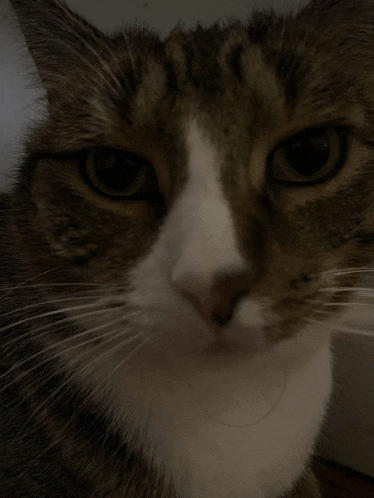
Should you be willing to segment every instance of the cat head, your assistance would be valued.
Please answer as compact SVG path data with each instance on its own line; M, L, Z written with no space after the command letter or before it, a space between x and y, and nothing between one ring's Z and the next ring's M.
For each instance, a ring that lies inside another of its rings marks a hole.
M374 240L373 202L374 134L374 43L371 32L374 19L374 9L369 1L315 1L294 15L255 14L248 23L236 22L188 31L177 28L164 41L148 29L131 29L106 36L58 0L11 0L47 95L48 116L29 136L13 197L13 220L20 251L41 282L96 285L96 306L103 309L119 309L125 319L159 331L186 332L189 342L203 346L215 341L226 345L237 339L245 344L254 331L272 342L291 336L310 322L335 313L348 295L338 288L355 285L357 274L343 270L371 263ZM67 287L52 287L57 294Z

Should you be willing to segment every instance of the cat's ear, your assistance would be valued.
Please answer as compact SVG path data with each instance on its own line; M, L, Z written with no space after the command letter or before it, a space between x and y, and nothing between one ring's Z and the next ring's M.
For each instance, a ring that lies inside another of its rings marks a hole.
M82 77L95 67L104 57L108 41L104 34L70 9L65 2L58 0L10 0L17 17L29 50L48 95L49 99L54 93L73 84L77 79Z

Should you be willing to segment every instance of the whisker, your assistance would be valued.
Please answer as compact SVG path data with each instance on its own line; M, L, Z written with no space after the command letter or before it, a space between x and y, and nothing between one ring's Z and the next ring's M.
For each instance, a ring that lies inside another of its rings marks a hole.
M101 348L105 345L114 340L115 340L125 334L122 329L120 332L117 328L116 330L112 330L102 335L102 337L107 337L103 343L98 344L89 350L86 351L79 355L79 359L91 354L97 349ZM38 413L43 406L51 401L55 396L59 392L68 384L74 373L70 373L68 379L63 383L49 396L39 405L37 410L34 414ZM80 344L64 350L57 355L56 356L58 357L70 352L78 347L88 344L93 341L98 339L96 338L85 341ZM104 355L108 351L106 351L98 356L98 358ZM56 358L55 356L51 356L48 360ZM38 385L41 386L48 381L48 380ZM111 349L115 349L110 347L109 352ZM118 344L114 347L117 348ZM89 331L92 332L92 330Z
M17 350L17 343L22 341L31 336L35 336L39 339L44 336L49 334L51 323L47 323L38 327L29 329L28 331L10 339L4 343L5 347L5 351L8 350L8 355ZM78 315L69 316L69 315L64 316L58 320L54 319L53 325L60 325L65 323L67 324L65 328L69 328L71 323L75 323L82 318L88 318L102 314L113 312L113 310L103 309L98 309L100 310L91 311L87 313L81 313ZM135 316L139 311L133 308L131 308L122 305L122 309L116 308L116 312L122 311L121 319L126 320ZM28 320L21 320L1 329L0 328L0 333L5 330L14 327ZM80 306L82 310L93 307L92 305ZM61 312L66 311L62 307ZM43 316L41 315L37 315L34 317ZM63 329L59 328L60 332ZM15 344L16 346L12 349ZM73 309L79 308L77 307Z
M54 344L49 345L36 353L15 364L6 372L0 376L0 380L9 375L10 373L29 361L43 355L50 350L56 349L62 345L60 344L69 343L87 335L91 335L93 331L96 331L100 329L123 321L123 316L107 323L98 326L92 329L89 329L62 340ZM1 388L6 389L15 382L27 375L31 372L52 359L62 356L68 352L100 339L101 338L96 336L85 341L72 346L69 348L54 354L21 374L9 384Z
M54 439L51 444L36 456L33 461L38 461L43 454L46 454L50 449L59 444L60 440L55 433ZM54 400L49 399L49 404L54 403L58 400L57 394L68 384L69 380L67 380L55 391L53 393ZM68 428L70 423L69 419L59 433L60 438L63 438L65 433L66 428ZM99 388L97 388L90 392L90 397L92 397L95 392ZM28 435L32 431L32 427L28 427ZM114 371L105 379L105 383L109 377L113 375ZM139 350L140 348L139 346L135 349ZM143 345L144 344L149 341L144 341ZM38 412L39 411L41 404L38 408ZM45 404L45 402L42 403ZM32 416L29 417L32 418Z
M103 379L102 386L111 377L112 377L117 370L125 365L125 363L129 361L131 357L139 351L144 346L158 335L158 333L154 333L150 335L149 335L146 340L142 342L135 348L122 360L119 363L105 379ZM146 334L144 332L140 332L140 333L135 336L134 335L134 340L141 336ZM97 386L92 392L92 394L99 388L101 388L101 386ZM122 348L125 344L121 344L117 347ZM116 352L114 351L111 353L113 354Z
M342 302L340 303L323 303L323 306L347 306L345 307L352 306L372 307L374 307L374 304L369 303L353 302Z
M0 329L0 333L10 329L27 322L38 319L65 313L66 312L79 310L84 309L97 307L97 302L92 304L83 305L66 308L62 308L59 310L55 310L48 312L32 316L18 321L8 325ZM102 313L106 311L101 309L99 310L84 314L79 315L79 318ZM74 317L71 318L74 320Z
M42 307L46 305L50 305L64 302L80 300L91 299L97 299L102 296L98 295L85 295L87 296L77 297L73 296L69 298L64 298L40 302L29 305L4 313L0 314L1 319L5 317L9 316L13 314L18 314L24 311L35 308Z
M55 268L54 268L38 274L38 275L32 277L19 284L18 284L10 289L4 295L0 296L0 300L4 298L8 295L14 290L22 286L26 283L31 281L44 275L50 273L59 269L61 267L57 267Z
M69 384L69 383L74 374L70 373L69 377L42 402L29 416L29 420L33 420L38 413L42 413L42 408L46 405L51 406L61 397L57 395ZM111 331L107 333L102 335L102 337L109 336L104 342L94 347L80 355L80 358L92 353L97 349L105 345L123 335L123 331L119 331L121 332L111 330ZM32 430L32 424L31 426L26 422L19 432L22 432L27 425L27 431L29 435ZM55 438L50 447L52 447L59 442L57 438ZM40 386L48 382L48 378L42 383L38 385ZM69 421L62 430L62 434L65 428L69 426ZM108 350L97 357L98 358L108 352ZM109 349L110 352L115 347ZM124 343L121 343L122 348ZM40 456L38 454L38 459ZM117 348L116 344L115 348Z
M146 332L142 331L132 336L126 340L125 340L106 351L105 351L99 355L94 358L80 370L80 373L84 372L84 370L86 370L94 363L106 356L115 354L116 352L142 336L144 336ZM126 360L128 357L127 355Z
M1 290L9 290L21 288L22 289L34 288L43 287L50 287L79 286L97 286L101 287L106 285L107 284L95 283L85 283L81 282L67 283L68 282L60 283L55 283L39 282L41 283L37 283L26 285L24 285L24 283L19 284L15 286L7 287L1 287ZM30 280L28 280L24 282L28 282ZM38 277L34 277L32 278L36 278ZM117 284L112 284L115 285Z
M82 368L79 370L79 374L81 374L95 362L102 359L106 356L111 354L115 354L116 351L120 349L134 341L138 338L145 334L141 332L131 337L110 348L97 356ZM59 397L56 395L69 383L71 378L73 377L74 373L71 373L69 378L64 382L55 390L41 403L30 417L30 418L34 418L36 414L41 412L41 408L47 404L51 407L51 404L57 401ZM87 351L80 355L79 360L85 356L92 354L96 349L101 348L105 345L123 335L123 331L118 332L113 330L103 335L104 336L110 336L104 342ZM91 396L95 393L97 387L89 392ZM41 385L49 381L47 380ZM105 381L108 379L106 377Z
M50 331L51 324L46 324L46 325L33 329L29 330L13 339L7 341L5 344L4 352L7 352L6 358L18 350L18 346L17 343L26 341L24 340L31 336L35 336L38 340L44 336L49 335ZM54 325L59 325L58 331L61 332L70 328L72 319L71 321L69 318L65 318L54 322ZM36 335L36 333L44 330L46 331ZM67 325L60 327L60 325L65 323ZM16 346L12 348L15 344Z
M320 274L327 274L332 273L337 276L342 275L353 273L369 273L374 272L374 268L368 268L352 267L354 268L349 268L338 270L334 270L334 269L322 271L321 270Z
M357 292L374 293L374 289L369 287L368 288L358 287L326 287L318 291L322 292L326 292L324 291L331 292Z
M343 332L344 333L348 333L356 335L360 335L365 336L374 337L374 330L360 329L355 328L346 326L344 325L343 325L338 324L334 325L333 330L335 333ZM308 318L310 317L305 317L304 320L312 324L324 325L324 322L322 322L316 319Z
M86 365L78 371L81 374L86 370L94 363L106 356L115 354L116 352L137 339L145 335L144 330L133 336L124 341L121 341L120 344L116 344L116 345L97 356ZM93 397L96 392L101 389L107 380L121 367L142 347L157 335L155 332L154 334L150 335L147 339L140 344L118 364L106 378L95 388L89 392L90 397ZM53 397L62 390L64 386L68 384L69 380L66 380L58 389L53 392ZM88 354L92 354L92 350L84 352L84 357ZM118 337L118 335L115 336L106 341L112 340ZM47 402L44 400L43 405ZM99 345L94 348L95 349L99 347ZM42 404L37 408L39 409ZM49 398L49 403L51 400Z
M30 328L27 332L21 334L13 339L9 340L5 343L8 349L12 345L24 340L28 337L33 336L37 337L39 339L50 332L51 322L44 325L36 328ZM70 327L72 322L73 323L80 318L83 317L90 317L98 312L90 312L88 313L83 313L77 316L66 316L58 320L54 320L53 323L54 326L65 323L68 325L65 327L57 329L60 331ZM102 309L101 313L105 314L109 311ZM45 330L47 332L39 333L38 332ZM17 347L12 350L14 351L18 348Z

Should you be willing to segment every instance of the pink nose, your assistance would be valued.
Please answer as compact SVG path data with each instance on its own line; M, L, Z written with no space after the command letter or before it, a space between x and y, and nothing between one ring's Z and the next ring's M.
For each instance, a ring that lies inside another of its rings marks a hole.
M196 309L202 318L208 323L213 325L223 327L228 325L233 317L238 303L245 295L249 294L251 286L253 282L253 273L246 270L239 271L221 272L214 276L210 284L203 280L196 274L192 273L185 273L174 279L174 283L179 291Z

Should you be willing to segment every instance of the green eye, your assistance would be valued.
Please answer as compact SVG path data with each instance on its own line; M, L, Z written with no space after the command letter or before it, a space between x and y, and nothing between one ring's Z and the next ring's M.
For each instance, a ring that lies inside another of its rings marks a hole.
M81 173L84 179L89 186L98 193L108 198L116 200L144 200L152 193L158 190L157 178L153 168L149 161L143 157L126 151L106 148L100 148L89 151L81 167Z
M279 145L269 157L268 166L272 181L286 185L309 185L321 182L334 175L343 165L346 159L347 153L347 147L346 132L332 128L318 128L303 131L288 139Z

